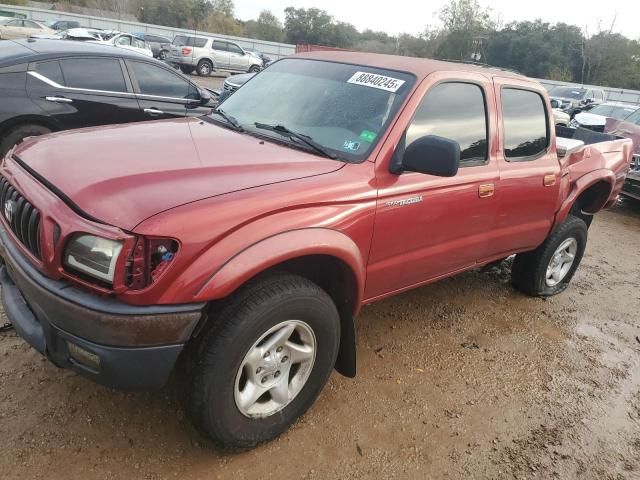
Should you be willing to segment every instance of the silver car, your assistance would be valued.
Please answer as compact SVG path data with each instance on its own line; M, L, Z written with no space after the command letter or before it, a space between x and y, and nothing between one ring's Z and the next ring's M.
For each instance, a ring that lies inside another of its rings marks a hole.
M173 41L167 61L181 69L183 73L188 74L195 70L200 76L207 76L216 70L235 72L258 72L264 67L261 59L244 51L240 46L230 41L195 35L177 35Z

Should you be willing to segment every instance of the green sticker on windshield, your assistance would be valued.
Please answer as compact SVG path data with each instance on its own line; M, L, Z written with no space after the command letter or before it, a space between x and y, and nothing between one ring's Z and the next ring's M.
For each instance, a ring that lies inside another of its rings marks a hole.
M372 143L378 135L376 133L368 130L363 130L360 135L360 139L361 139L370 143Z

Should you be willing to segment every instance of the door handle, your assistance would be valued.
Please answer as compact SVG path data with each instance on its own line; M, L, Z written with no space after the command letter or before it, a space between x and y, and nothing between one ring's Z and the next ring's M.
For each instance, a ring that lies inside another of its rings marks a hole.
M543 186L546 187L554 186L556 183L556 175L552 174L549 174L544 176L543 181Z
M486 198L491 197L493 196L495 192L495 188L494 184L481 184L478 188L478 196L481 198Z
M154 107L152 108L148 108L144 109L144 112L152 116L164 115L164 112Z
M46 96L44 100L55 103L72 103L73 101L74 100L68 98L56 96Z

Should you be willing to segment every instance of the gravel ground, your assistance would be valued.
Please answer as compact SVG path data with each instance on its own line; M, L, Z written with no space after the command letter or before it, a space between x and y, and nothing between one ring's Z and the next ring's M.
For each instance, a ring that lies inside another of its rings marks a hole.
M163 391L134 394L111 391L50 365L12 332L0 333L0 477L4 479L96 479L125 478L148 479L249 479L462 478L640 479L640 237L640 208L624 204L595 217L586 254L571 287L564 294L544 300L528 298L510 289L508 262L487 270L469 272L366 307L357 321L359 373L353 381L334 374L318 402L292 429L275 441L243 454L227 454L217 451L191 427L179 402L178 382L174 380Z

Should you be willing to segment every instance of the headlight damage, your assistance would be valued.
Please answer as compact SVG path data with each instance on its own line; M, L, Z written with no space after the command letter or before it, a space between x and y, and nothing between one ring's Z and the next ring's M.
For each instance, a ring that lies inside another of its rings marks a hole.
M76 234L69 241L64 253L63 260L64 265L71 270L91 277L110 284L113 284L116 263L123 247L122 242L112 240L87 234Z

